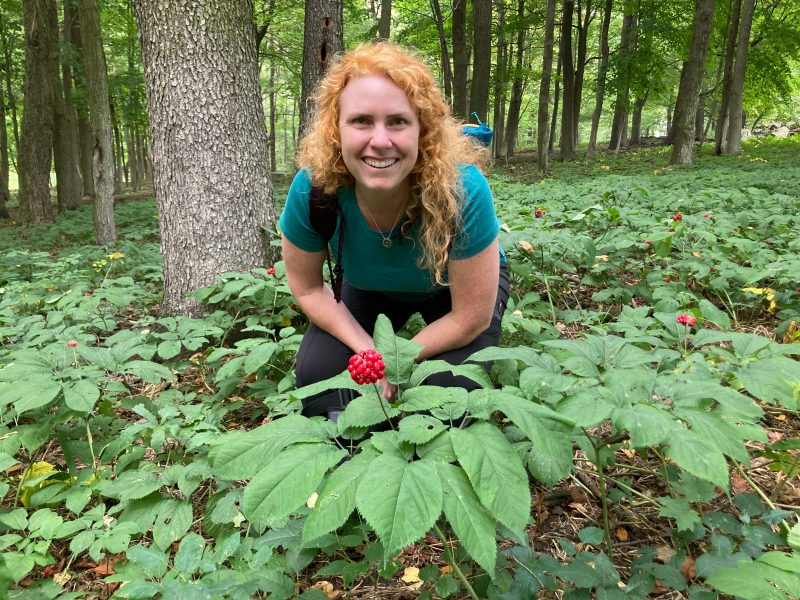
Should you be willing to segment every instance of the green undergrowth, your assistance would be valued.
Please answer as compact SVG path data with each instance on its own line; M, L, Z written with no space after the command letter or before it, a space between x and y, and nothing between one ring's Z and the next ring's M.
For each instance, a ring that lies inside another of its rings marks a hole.
M155 203L129 200L116 207L121 242L111 251L94 247L88 209L60 217L54 226L0 226L0 594L1 598L83 598L91 589L90 565L106 565L99 577L118 598L328 597L310 583L327 580L345 592L361 583L398 586L402 574L420 597L524 598L560 589L565 598L644 598L677 593L696 600L733 594L748 599L800 597L800 530L782 495L798 483L796 414L800 400L800 288L800 216L798 142L749 141L741 158L701 156L692 167L669 168L665 149L646 149L554 166L554 178L538 182L525 162L495 171L491 178L513 285L500 344L473 357L493 367L412 362L418 348L381 318L374 339L400 395L391 405L344 375L297 391L292 364L306 324L289 294L282 263L246 274L228 274L196 295L210 307L204 319L159 316L160 261ZM579 477L592 480L595 521L558 539L558 553L538 542L537 499ZM351 387L357 396L335 423L300 416L300 398L331 387ZM616 536L613 523L646 506L667 543L638 534L633 554ZM473 392L426 385L428 376L448 369L477 382ZM429 557L413 581L403 549L412 544Z

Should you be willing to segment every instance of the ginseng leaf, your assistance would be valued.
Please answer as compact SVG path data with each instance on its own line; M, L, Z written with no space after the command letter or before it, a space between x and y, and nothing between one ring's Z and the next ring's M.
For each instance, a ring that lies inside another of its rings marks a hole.
M382 314L376 320L373 338L377 351L382 355L385 365L385 377L390 383L399 384L406 383L411 375L415 360L422 348L421 345L395 335L389 318Z
M376 532L384 547L384 557L388 558L424 535L435 523L442 511L442 490L434 462L422 459L410 463L397 456L385 454L378 457L371 462L370 467L358 485L356 495L356 502L359 511Z

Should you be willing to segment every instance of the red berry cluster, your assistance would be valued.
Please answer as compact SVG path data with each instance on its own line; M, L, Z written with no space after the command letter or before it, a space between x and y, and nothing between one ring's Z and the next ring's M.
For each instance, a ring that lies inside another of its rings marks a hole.
M544 216L545 212L544 210L540 209L536 209L534 214L535 216L535 218L541 218Z
M682 221L683 217L682 213L675 213L672 218L673 221Z
M384 373L385 365L381 355L371 348L360 352L352 356L349 361L347 369L350 373L353 380L358 384L375 383L384 377Z
M680 313L676 319L676 323L691 327L696 325L697 321L696 317L690 314L686 313Z

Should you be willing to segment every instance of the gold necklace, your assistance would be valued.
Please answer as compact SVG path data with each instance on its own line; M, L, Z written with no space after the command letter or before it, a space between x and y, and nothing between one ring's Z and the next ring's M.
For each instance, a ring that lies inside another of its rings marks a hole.
M369 217L382 239L381 245L388 250L392 245L391 237L398 222L401 215L404 213L405 203L401 208L388 234L389 235L384 235L370 211L366 203L364 203L364 207Z

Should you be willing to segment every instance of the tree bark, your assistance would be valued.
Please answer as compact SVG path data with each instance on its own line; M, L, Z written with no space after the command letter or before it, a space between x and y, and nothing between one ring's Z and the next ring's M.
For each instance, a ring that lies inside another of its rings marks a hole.
M57 11L55 0L30 0L23 3L25 35L25 67L24 104L18 160L20 221L26 223L35 223L53 220L54 212L50 194L50 175L54 134L54 117L55 75L57 75Z
M4 95L2 87L0 85L0 122L3 126L0 127L0 219L11 219L7 207L10 200L9 177L9 164L8 141L7 130L5 126L6 119Z
M713 18L715 0L696 0L691 44L685 71L680 83L675 111L673 115L673 148L669 164L691 164L692 158L692 149L695 137L695 119L705 67L705 61L709 46L710 34Z
M381 0L381 6L378 30L378 37L387 41L390 37L391 20L392 6L392 0Z
M277 259L270 246L269 232L274 230L275 214L268 160L264 111L259 92L258 65L252 20L252 4L247 0L207 0L202 7L191 3L160 0L136 0L134 4L140 33L150 124L155 190L158 205L164 273L164 311L173 314L199 314L203 308L186 294L212 282L223 272L245 272ZM326 53L330 47L330 41L325 42Z
M312 107L310 101L312 95L327 69L333 57L344 49L343 36L343 9L341 0L305 0L305 7L302 72L301 77L300 120L299 128L302 133L309 118Z
M581 20L581 2L578 0L576 5L578 18L578 42L576 56L574 83L575 90L573 96L573 118L574 148L577 148L579 137L580 114L582 105L582 96L586 62L588 40L587 42L589 28L594 16L594 12L592 8L592 0L585 0L584 14Z
M83 186L83 195L95 197L94 180L92 173L92 163L93 147L91 126L89 120L89 112L87 102L88 94L83 69L76 69L73 73L73 81L75 88L83 90L80 101L76 103L79 155L79 164ZM80 14L76 11L72 16L71 42L74 50L73 54L83 63L83 47L81 39Z
M575 113L574 103L575 81L575 75L573 62L572 39L572 26L575 4L574 0L564 0L562 13L560 43L560 50L563 84L562 112L560 138L560 155L562 160L574 157L575 149L574 117Z
M611 137L609 148L617 152L626 137L626 125L628 116L631 74L632 68L632 56L634 49L634 40L637 17L636 6L634 0L624 0L624 15L619 49L618 53L620 64L617 74L617 90L614 115L612 124Z
M552 112L548 141L548 152L553 153L554 143L556 135L556 128L558 121L558 117L560 97L560 81L562 62L561 54L559 51L557 61L555 83L553 105L553 114Z
M19 121L17 113L17 102L12 83L14 65L11 48L9 42L4 12L0 11L0 35L2 38L2 46L4 66L4 82L6 86L6 95L11 116L12 122L12 131L15 147L18 151L20 147L20 130Z
M452 97L452 75L448 47L441 8L438 0L430 0L430 4L438 34L444 83L444 94L447 101L450 102Z
M109 102L108 77L105 56L103 50L98 7L96 0L78 0L78 6L82 43L92 136L92 175L95 193L93 209L94 232L97 245L109 246L115 243L117 238L114 214L114 156L112 134L112 125Z
M549 97L549 91L551 79L553 55L554 35L555 0L547 0L544 42L542 60L542 72L539 95L537 123L537 167L542 176L548 172L549 147L549 126L548 121Z
M497 50L496 54L494 82L493 114L492 125L494 131L493 142L493 155L495 159L500 158L505 155L506 150L505 143L505 128L507 85L509 70L508 46L506 38L506 9L505 2L501 0L498 4Z
M452 14L453 73L453 113L457 118L468 119L468 94L467 87L470 56L470 48L467 43L466 26L466 6L467 0L454 0Z
M738 32L740 17L741 0L731 0L726 35L726 49L723 76L723 86L720 98L720 105L715 132L715 154L720 155L725 145L728 120L728 109L730 98L730 91Z
M525 82L523 74L523 64L526 32L525 28L520 26L517 34L515 50L515 65L507 120L506 135L506 156L511 158L514 154L518 137L520 119ZM517 16L520 24L524 17L525 4L523 0L518 0ZM550 61L552 63L552 46Z
M592 118L592 123L590 137L587 150L587 156L591 157L595 153L598 129L603 107L605 90L605 84L610 51L608 41L608 35L610 24L613 0L606 0L600 38L600 47L601 55L598 70L595 98L595 106Z
M742 16L736 53L735 63L731 80L729 105L728 110L727 138L725 146L725 153L736 155L741 154L741 131L743 123L742 113L743 101L743 93L749 43L750 32L753 18L755 0L743 0Z
M473 74L469 107L471 112L476 112L483 122L488 119L491 64L491 49L492 13L491 0L473 0Z
M650 91L648 89L644 96L637 97L635 100L634 105L631 122L631 131L629 143L632 146L639 145L641 140L641 118L643 109Z

